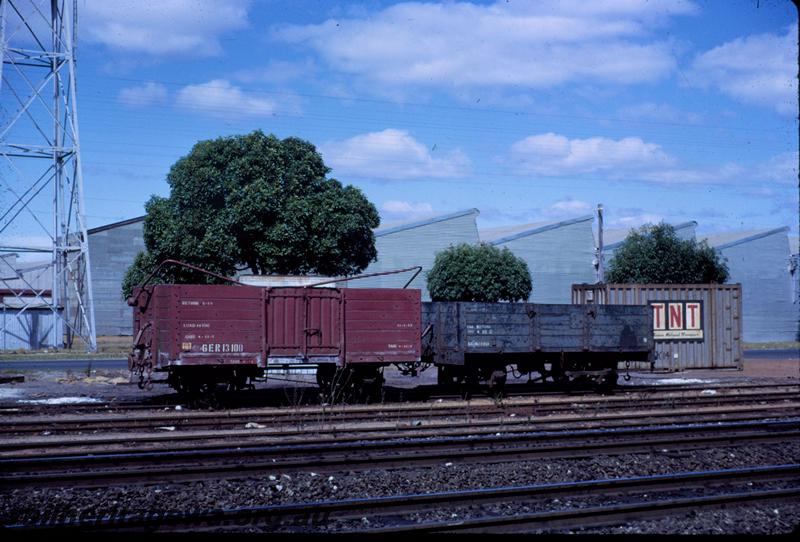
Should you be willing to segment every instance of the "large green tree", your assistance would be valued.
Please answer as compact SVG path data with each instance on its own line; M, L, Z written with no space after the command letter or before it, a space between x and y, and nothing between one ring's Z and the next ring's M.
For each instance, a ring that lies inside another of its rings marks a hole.
M152 196L145 206L144 240L147 251L136 258L123 283L123 293L128 296L133 285L140 283L156 263L168 258L181 260L224 275L232 275L239 269L248 269L255 274L292 274L351 275L361 271L377 257L372 230L380 225L378 211L359 189L325 177L330 171L312 143L296 138L281 139L255 131L247 134L197 142L188 155L178 160L171 168L167 178L170 189L170 197ZM184 270L169 269L160 275L165 282L214 282L208 276Z
M475 301L490 302L527 300L532 289L532 282L528 267L524 260L517 257L507 248L500 249L488 244L471 245L464 243L444 250L437 253L433 267L427 274L427 286L433 301Z
M605 275L605 281L609 283L703 284L708 283L724 283L728 277L728 270L725 260L711 247L704 241L698 243L694 239L684 240L678 237L673 226L663 223L656 225L648 224L636 230L632 230L616 251Z

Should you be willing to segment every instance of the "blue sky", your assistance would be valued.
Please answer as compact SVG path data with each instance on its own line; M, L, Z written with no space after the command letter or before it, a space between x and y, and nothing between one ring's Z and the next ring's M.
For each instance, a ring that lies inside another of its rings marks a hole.
M321 151L333 177L361 188L381 212L383 224L477 207L479 228L570 218L589 214L602 202L608 227L629 228L648 222L697 220L699 233L788 226L798 234L797 10L790 1L747 0L665 1L650 0L451 2L379 2L194 0L124 1L78 0L78 106L88 226L93 227L141 215L151 194L166 196L168 168L199 140L260 130L282 137L295 136L309 140ZM38 226L31 220L19 220L5 235L36 238ZM6 185L26 182L3 168ZM8 93L2 94L4 116L14 111Z

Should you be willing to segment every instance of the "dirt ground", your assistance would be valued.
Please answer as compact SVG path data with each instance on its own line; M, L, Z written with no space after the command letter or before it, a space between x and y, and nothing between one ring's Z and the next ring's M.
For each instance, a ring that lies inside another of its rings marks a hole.
M796 359L775 360L771 359L744 359L743 371L717 370L694 370L686 371L687 374L698 375L702 377L715 375L727 371L733 373L738 373L738 376L748 377L792 378L796 379L800 378L800 357Z

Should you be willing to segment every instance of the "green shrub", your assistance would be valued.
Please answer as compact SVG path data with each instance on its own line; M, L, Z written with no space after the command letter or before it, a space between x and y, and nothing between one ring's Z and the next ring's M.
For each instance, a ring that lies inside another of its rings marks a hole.
M527 300L532 290L532 282L527 264L506 248L501 249L487 244L472 245L462 244L437 253L433 268L427 273L427 286L433 301L478 301L487 302Z

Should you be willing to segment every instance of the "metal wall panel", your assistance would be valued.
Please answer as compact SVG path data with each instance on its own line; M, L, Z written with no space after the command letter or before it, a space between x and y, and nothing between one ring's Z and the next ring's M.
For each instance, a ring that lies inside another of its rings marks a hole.
M50 310L36 309L28 309L20 314L20 309L5 307L0 311L0 320L2 324L0 328L0 350L34 350L44 348L61 348L61 341L56 335L56 326L54 325L56 318Z
M725 368L742 368L742 289L740 284L702 285L605 284L600 285L577 284L572 286L573 303L581 304L588 303L616 305L647 305L653 302L681 301L686 302L702 302L702 339L656 339L656 356L654 368L675 371L688 369ZM637 368L650 368L646 365L638 364Z
M757 236L734 243L716 247L726 259L730 272L729 281L742 284L743 319L743 340L749 342L791 341L797 337L800 312L792 297L792 279L789 268L791 254L786 230L777 230L768 235Z
M432 267L437 253L451 246L455 246L461 243L475 244L479 241L476 220L478 210L472 210L441 219L433 219L410 225L406 228L400 227L385 231L375 230L378 260L369 265L362 273L366 274L400 269L419 265L424 269L407 287L422 290L422 300L429 300L426 274ZM410 272L349 281L340 285L349 289L374 288L402 288L411 276Z
M91 270L97 335L127 335L131 334L130 321L130 309L122 295L122 282L129 266L132 264L138 252L145 250L143 235L143 220L107 228L99 228L88 232L88 240L91 257Z
M507 241L492 241L492 244L500 248L507 248L526 262L532 277L532 291L527 301L538 303L569 303L570 295L570 288L573 283L594 281L596 276L592 262L595 252L592 228L592 216L583 220L566 222L561 226Z

